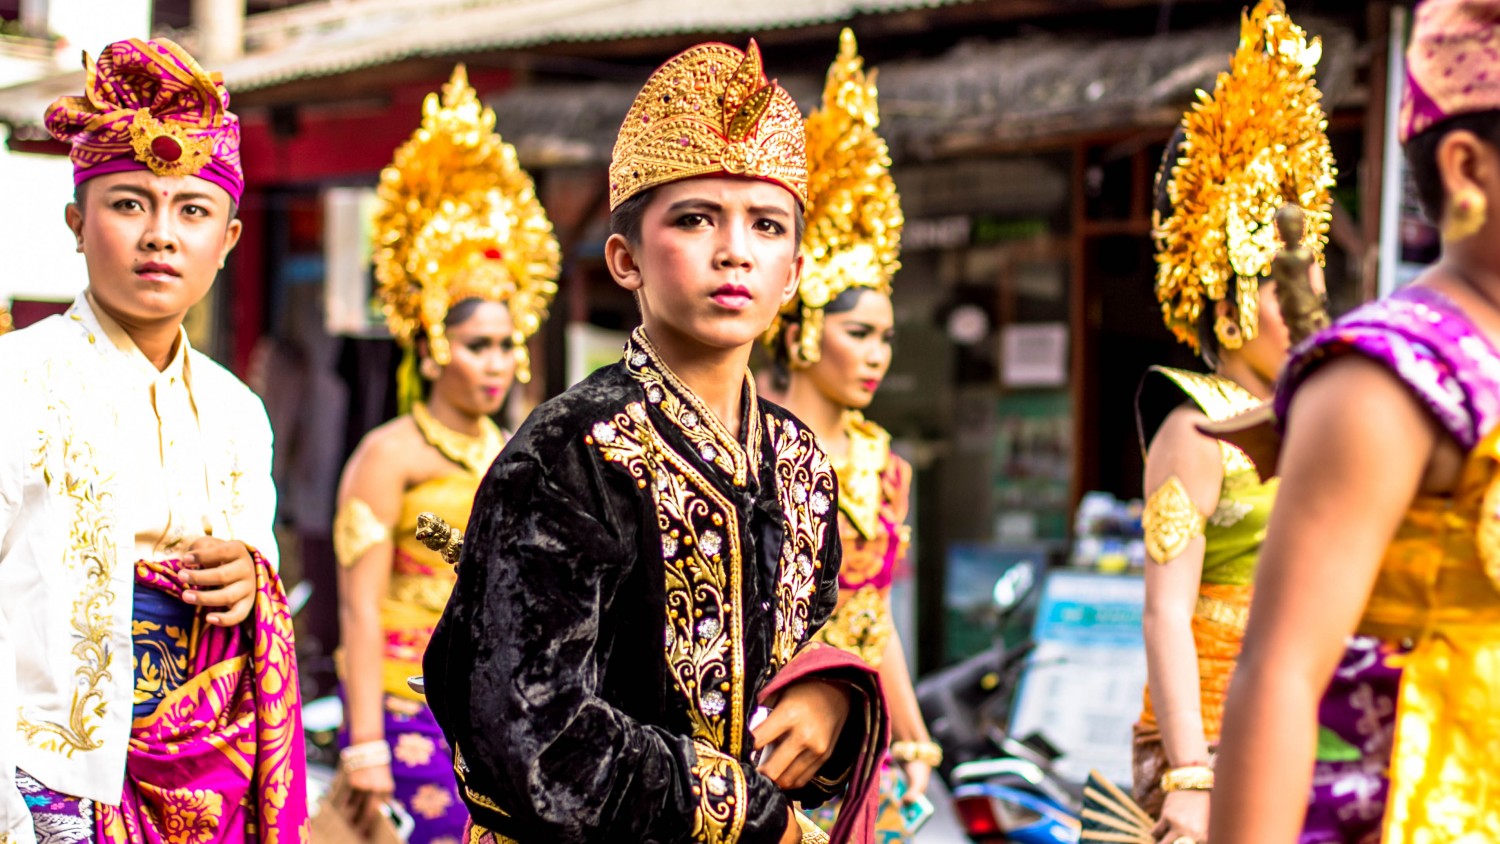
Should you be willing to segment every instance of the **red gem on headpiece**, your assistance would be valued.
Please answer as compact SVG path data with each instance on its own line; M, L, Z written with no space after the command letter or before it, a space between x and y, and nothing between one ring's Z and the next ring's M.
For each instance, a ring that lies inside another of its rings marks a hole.
M163 161L170 163L175 162L181 158L184 153L184 149L182 145L177 139L167 135L161 135L151 140L150 147L152 154Z
M503 256L502 252L497 248L492 247L486 249L483 254L488 260L500 260Z

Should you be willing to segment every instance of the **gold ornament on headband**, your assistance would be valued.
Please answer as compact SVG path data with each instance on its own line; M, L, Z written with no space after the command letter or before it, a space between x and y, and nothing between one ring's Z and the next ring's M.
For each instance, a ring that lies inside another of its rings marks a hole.
M1255 338L1258 328L1258 285L1281 246L1273 219L1280 206L1289 203L1299 205L1307 216L1303 244L1321 260L1331 218L1331 193L1336 173L1314 73L1322 52L1319 39L1311 39L1286 15L1282 0L1260 0L1251 13L1242 16L1241 40L1228 72L1219 75L1212 95L1199 91L1199 100L1183 118L1184 141L1178 159L1165 176L1172 214L1154 221L1158 241L1156 290L1166 324L1178 339L1198 351L1200 319L1203 309L1232 295L1240 342Z
M445 366L451 358L443 321L453 305L470 298L506 304L514 325L518 381L529 381L529 362L524 343L540 328L556 286L560 265L559 246L530 176L520 167L515 150L495 132L495 116L468 83L464 66L458 64L440 96L430 93L424 102L422 124L381 173L374 226L375 274L390 331L406 350L408 360L403 362L403 406L408 408L416 374L414 344L419 332L427 337L432 359Z
M857 286L890 295L893 275L899 268L900 237L904 221L897 192L889 171L891 161L887 145L877 132L879 118L874 70L867 75L852 32L846 28L841 32L839 54L828 70L821 108L806 120L808 171L806 226L802 247L805 263L798 295L786 305L763 339L769 346L779 342L787 319L800 314L800 337L790 359L792 368L804 368L820 359L824 308L844 291Z
M752 39L745 53L724 43L704 43L691 48L664 63L645 83L621 125L609 169L610 209L652 187L688 178L717 175L749 176L777 183L791 191L801 202L806 200L807 173L801 112L788 93L765 75L758 46Z
M212 161L213 139L207 136L190 137L185 126L173 122L158 120L145 107L137 110L128 130L132 148L138 160L158 176L173 176L196 175Z

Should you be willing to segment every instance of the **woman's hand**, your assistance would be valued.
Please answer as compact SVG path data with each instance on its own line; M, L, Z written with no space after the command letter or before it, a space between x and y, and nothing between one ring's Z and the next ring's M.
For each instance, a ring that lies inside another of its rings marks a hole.
M832 754L850 710L850 692L844 685L814 679L807 679L793 684L780 694L769 716L753 732L756 750L775 744L771 755L759 768L760 772L774 781L783 791L805 786Z
M348 816L355 826L366 839L372 838L382 818L381 808L393 798L395 785L390 764L368 766L348 771L347 776L351 792Z
M907 782L907 789L903 797L903 802L912 803L918 800L925 792L929 786L933 771L932 767L925 762L917 760L911 760L902 764Z
M1160 821L1153 830L1159 844L1170 844L1186 837L1199 844L1207 844L1211 791L1195 790L1181 790L1168 793L1165 797Z

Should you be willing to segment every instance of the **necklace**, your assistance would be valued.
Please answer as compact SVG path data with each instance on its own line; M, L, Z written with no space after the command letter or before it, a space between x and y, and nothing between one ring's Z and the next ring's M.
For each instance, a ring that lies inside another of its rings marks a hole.
M481 433L475 437L455 431L444 425L433 416L425 404L420 402L413 405L411 415L425 441L436 449L446 458L477 476L483 476L504 447L504 436L498 426L489 417L480 417Z

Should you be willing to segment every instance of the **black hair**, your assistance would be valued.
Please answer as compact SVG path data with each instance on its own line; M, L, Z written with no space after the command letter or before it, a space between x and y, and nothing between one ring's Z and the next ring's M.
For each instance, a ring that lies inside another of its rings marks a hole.
M1437 149L1442 139L1452 131L1467 130L1491 145L1500 148L1500 109L1458 115L1438 122L1407 141L1404 150L1422 209L1431 222L1439 222L1446 204L1446 196L1437 161Z
M73 203L77 208L81 215L85 209L86 191L89 181L85 181L75 185L73 192ZM238 217L239 203L231 198L230 203L229 216L228 218L230 222Z
M1166 146L1154 183L1153 206L1160 219L1164 220L1173 215L1175 211L1168 189L1172 176L1172 171L1182 154L1186 141L1185 129L1179 124ZM1217 317L1213 302L1205 302L1206 307L1202 308L1195 328L1201 356L1211 367L1218 367L1220 360L1220 347L1214 328Z
M784 391L789 387L791 372L790 354L787 347L786 337L790 326L801 324L801 311L799 307L791 314L783 315L780 330L775 339L771 352L771 368L772 382L778 391ZM825 316L849 312L856 307L862 294L871 289L854 285L842 291L822 309Z
M633 247L638 247L641 241L641 234L645 210L654 194L655 188L648 188L622 202L611 211L609 221L610 233L620 235ZM799 251L806 225L803 205L799 202L794 205L794 232L796 247Z

